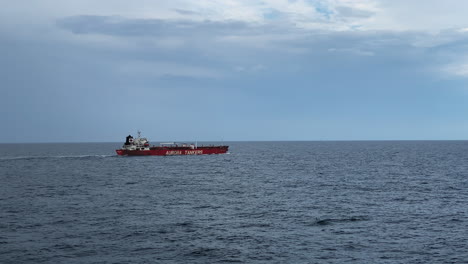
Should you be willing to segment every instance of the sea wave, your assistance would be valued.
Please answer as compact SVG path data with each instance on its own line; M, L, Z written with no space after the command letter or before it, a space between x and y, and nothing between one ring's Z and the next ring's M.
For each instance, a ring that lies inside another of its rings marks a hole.
M25 156L5 157L0 157L0 162L3 161L24 160L35 160L56 159L81 159L98 158L102 158L117 157L117 155L59 155L55 156Z

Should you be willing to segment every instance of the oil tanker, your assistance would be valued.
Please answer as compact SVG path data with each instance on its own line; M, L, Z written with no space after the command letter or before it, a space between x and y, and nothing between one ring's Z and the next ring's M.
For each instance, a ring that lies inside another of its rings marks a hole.
M150 146L149 142L146 138L142 138L140 132L138 132L138 136L134 138L130 135L126 137L126 141L122 147L122 148L116 150L116 154L123 156L161 156L184 155L193 155L216 154L223 154L227 153L229 146L225 145L220 145L216 146L212 145L204 146L198 146L198 144L188 143L160 143L160 146Z

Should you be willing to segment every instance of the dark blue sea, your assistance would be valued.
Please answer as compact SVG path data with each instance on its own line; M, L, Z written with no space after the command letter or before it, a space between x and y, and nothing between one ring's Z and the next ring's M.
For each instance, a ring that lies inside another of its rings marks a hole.
M340 142L228 142L231 153L223 155L152 157L118 157L114 151L121 143L77 144L0 144L0 263L300 263L468 263L468 141L344 141Z

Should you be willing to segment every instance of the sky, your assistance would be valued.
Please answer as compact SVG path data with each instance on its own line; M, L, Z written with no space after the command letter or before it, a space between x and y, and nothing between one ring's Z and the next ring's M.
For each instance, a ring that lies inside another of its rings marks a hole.
M241 0L135 0L131 1L111 0L0 0L0 142L123 142L126 136L139 130L152 141L349 140L468 140L468 1L458 0Z

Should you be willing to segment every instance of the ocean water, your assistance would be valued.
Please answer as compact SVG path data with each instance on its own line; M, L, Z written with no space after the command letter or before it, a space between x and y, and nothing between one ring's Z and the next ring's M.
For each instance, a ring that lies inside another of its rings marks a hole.
M152 157L119 157L113 152L121 143L83 144L0 144L0 263L305 263L468 263L468 141L363 141L359 142L229 142L231 153L223 155Z

